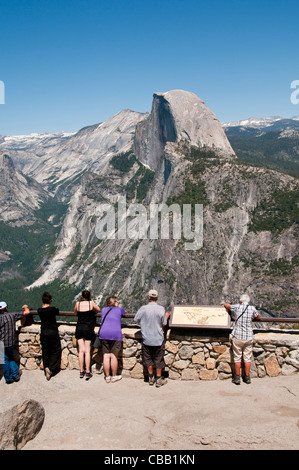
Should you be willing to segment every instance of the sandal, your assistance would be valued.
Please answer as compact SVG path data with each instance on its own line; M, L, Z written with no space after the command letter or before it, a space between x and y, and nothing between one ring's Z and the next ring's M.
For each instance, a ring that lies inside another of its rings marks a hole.
M52 374L51 370L47 367L46 366L45 371L46 379L49 381L52 376Z

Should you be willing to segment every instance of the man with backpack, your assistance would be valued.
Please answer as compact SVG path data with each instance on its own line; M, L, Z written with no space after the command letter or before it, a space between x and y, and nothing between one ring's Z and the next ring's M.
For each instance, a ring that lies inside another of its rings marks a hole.
M244 381L247 385L251 383L250 375L253 341L253 335L252 322L253 320L258 321L260 316L254 306L249 305L250 298L247 294L243 294L240 298L239 304L232 304L225 303L224 306L235 322L232 332L232 346L235 368L235 373L233 381L236 385L240 385L241 360L243 356L245 373Z

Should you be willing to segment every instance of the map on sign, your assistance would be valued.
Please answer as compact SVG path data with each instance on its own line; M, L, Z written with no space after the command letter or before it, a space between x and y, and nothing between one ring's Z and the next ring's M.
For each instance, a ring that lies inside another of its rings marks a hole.
M173 307L170 319L170 327L179 327L218 328L230 328L230 317L228 313L224 307L218 306L198 306L182 305L178 305Z

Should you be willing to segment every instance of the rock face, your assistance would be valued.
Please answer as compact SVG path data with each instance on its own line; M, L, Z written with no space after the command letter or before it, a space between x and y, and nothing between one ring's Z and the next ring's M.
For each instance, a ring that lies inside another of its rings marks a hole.
M37 402L33 400L28 400L0 414L0 450L20 450L25 444L36 436L42 427L45 416L44 408Z
M21 173L15 170L14 163L10 156L0 151L0 184L1 188L0 199L1 210L0 215L0 220L7 221L14 220L16 224L25 225L33 221L33 213L47 197L45 191L34 181L29 182Z
M28 136L6 137L0 145L0 150L9 151L9 155L13 158L16 168L21 170L46 187L50 192L56 192L61 185L70 182L82 175L85 171L102 172L112 155L125 150L132 145L136 124L147 116L144 114L135 112L127 109L122 111L101 124L86 127L73 134L59 134L38 136L34 135Z
M242 292L247 291L256 305L261 305L280 316L297 315L297 299L299 294L298 245L298 180L275 171L243 164L236 157L216 117L197 96L179 89L165 93L155 93L151 113L143 114L125 110L101 125L91 126L65 138L60 147L56 138L54 147L44 149L42 157L33 157L29 172L48 188L51 181L51 192L68 199L69 204L62 228L55 242L55 253L40 266L42 272L28 288L38 287L57 280L76 285L78 292L84 288L89 288L98 302L115 292L119 295L128 311L134 312L146 299L146 292L151 288L158 289L160 302L170 309L172 303L189 304L218 304L224 301L236 302ZM161 237L161 213L157 225L157 237L151 233L150 207L155 203L160 211L162 204L177 204L182 228L179 236L175 236L171 218L163 217L170 229L168 237ZM189 232L184 225L183 210L186 205L193 210L199 204L203 204L203 225L193 215ZM107 207L114 215L112 236L99 237L99 225L105 226ZM120 197L126 198L123 214L128 216L124 232L118 231L121 211L118 201ZM203 242L188 250L186 244L199 239L203 228ZM145 212L139 220L135 211L137 202L143 206ZM19 164L23 155L15 146L13 151ZM135 223L135 237L131 236L130 225Z
M155 171L161 166L165 146L167 142L176 142L185 141L194 146L212 148L220 154L228 157L235 156L235 154L229 143L221 125L216 116L207 107L203 101L198 98L195 94L181 90L174 90L166 93L155 93L153 99L152 111L146 119L137 124L134 142L134 151L139 160Z

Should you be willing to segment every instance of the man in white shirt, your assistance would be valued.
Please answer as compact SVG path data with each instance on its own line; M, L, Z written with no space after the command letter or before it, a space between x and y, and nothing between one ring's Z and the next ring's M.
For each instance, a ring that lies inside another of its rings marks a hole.
M150 385L154 385L154 378L153 371L154 363L156 366L156 387L159 387L163 385L167 382L162 376L162 371L165 366L164 359L165 348L164 331L165 326L170 315L161 305L157 304L158 296L158 292L155 290L150 290L148 294L149 303L141 307L135 316L134 320L140 324L143 343L142 346L143 358L143 362L148 371Z
M239 304L224 304L224 306L229 312L232 318L235 322L232 334L233 339L232 344L235 368L235 375L233 381L235 384L240 385L241 360L243 355L245 372L244 383L251 384L250 376L251 360L252 355L253 337L252 320L258 321L260 317L255 307L249 305L250 298L247 294L243 294L240 298Z

